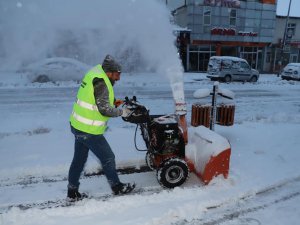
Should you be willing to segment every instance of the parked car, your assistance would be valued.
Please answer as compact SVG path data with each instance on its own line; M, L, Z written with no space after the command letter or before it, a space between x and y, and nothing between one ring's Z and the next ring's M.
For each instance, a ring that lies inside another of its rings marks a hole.
M256 70L251 68L247 61L244 59L236 57L226 56L212 56L209 61L208 66L207 73L209 74L206 76L212 80L218 80L226 82L237 81L245 81L256 82L259 78L259 72Z
M300 81L300 63L291 63L287 64L281 72L281 74L280 74L282 79L289 80L296 80Z
M81 80L84 74L92 67L75 59L59 57L54 58L47 58L30 64L19 68L18 72L25 73L28 77L31 82L40 82L40 83L52 81L62 81L77 80Z

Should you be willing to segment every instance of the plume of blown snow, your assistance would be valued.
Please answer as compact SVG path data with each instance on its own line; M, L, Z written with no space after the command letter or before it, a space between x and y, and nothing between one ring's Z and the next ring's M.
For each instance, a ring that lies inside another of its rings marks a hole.
M112 54L123 66L124 72L137 71L150 71L165 75L169 78L175 98L184 99L182 79L183 69L174 43L176 38L173 34L173 26L170 22L170 12L162 1L154 0L105 0L101 1L95 0L84 1L80 0L42 0L2 0L0 4L0 70L17 70L27 65L46 58L57 57L73 58L89 65L93 65L101 63L106 54Z

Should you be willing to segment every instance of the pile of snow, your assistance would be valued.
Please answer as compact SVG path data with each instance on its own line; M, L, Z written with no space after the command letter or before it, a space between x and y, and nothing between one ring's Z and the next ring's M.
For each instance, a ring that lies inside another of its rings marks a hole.
M199 89L195 91L193 95L194 98L201 98L199 99L204 98L210 96L211 92L211 90L209 89Z

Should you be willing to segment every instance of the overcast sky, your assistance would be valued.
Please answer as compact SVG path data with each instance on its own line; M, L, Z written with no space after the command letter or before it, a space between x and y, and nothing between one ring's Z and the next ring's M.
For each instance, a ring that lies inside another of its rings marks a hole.
M289 1L290 0L277 0L277 15L286 16L288 11ZM300 0L291 0L291 5L290 16L300 17ZM170 8L173 9L181 6L184 4L184 0L167 0L168 3ZM165 0L160 0L165 2L167 1Z
M277 15L279 15L286 16L288 12L289 2L289 0L277 0ZM290 16L300 17L300 0L291 0Z

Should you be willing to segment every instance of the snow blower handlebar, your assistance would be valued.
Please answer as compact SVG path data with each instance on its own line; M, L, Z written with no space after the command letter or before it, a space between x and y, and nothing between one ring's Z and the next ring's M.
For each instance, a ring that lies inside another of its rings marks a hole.
M124 121L137 124L146 123L150 121L150 118L149 111L145 106L140 104L137 100L136 96L133 96L131 100L126 96L122 107L127 110L130 111L126 117L122 117ZM185 144L189 143L188 142L188 133L187 129L186 112L187 114L186 106L185 102L176 102L175 105L175 113L178 117L178 122L183 134Z
M124 105L137 105L137 100L136 96L133 96L132 99L129 99L128 96L126 96L124 101Z
M149 110L146 109L146 107L138 103L136 96L132 96L134 97L131 99L129 99L126 95L122 108L130 112L128 114L126 117L122 117L124 121L137 124L149 122Z

